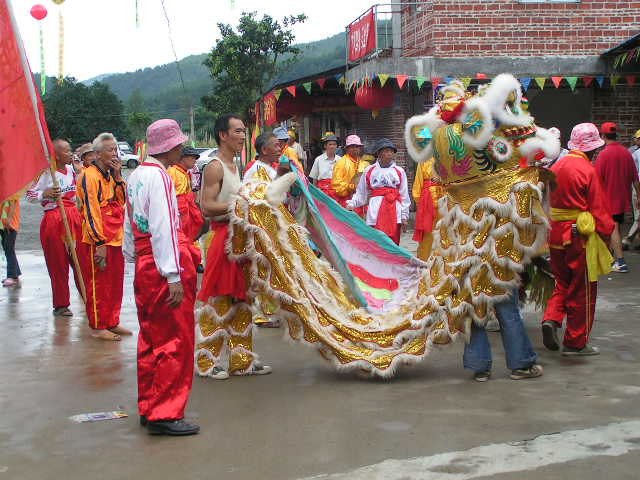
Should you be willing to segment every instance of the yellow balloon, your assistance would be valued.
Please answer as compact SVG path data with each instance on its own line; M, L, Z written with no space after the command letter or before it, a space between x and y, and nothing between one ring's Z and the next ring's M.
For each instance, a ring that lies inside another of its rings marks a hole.
M52 0L55 4L60 5L66 0Z

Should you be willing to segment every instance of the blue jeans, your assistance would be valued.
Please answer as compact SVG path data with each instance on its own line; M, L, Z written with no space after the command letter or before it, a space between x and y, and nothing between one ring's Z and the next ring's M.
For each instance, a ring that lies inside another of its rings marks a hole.
M501 329L501 335L506 357L507 367L511 370L528 368L536 362L538 357L525 329L518 305L518 291L516 288L509 299L496 305L495 310ZM465 345L463 360L464 368L476 371L487 371L492 369L492 358L491 349L486 330L473 324L472 326L470 342Z

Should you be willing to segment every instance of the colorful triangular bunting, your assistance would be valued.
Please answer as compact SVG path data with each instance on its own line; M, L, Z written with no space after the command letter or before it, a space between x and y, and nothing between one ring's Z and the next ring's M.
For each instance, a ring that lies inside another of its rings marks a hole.
M625 77L627 85L630 86L634 86L636 82L636 75L626 75Z
M437 87L440 83L442 79L441 77L432 77L431 79L432 87Z
M291 86L286 87L286 89L294 98L296 95L296 87L295 85L291 85Z
M397 74L396 77L397 83L399 88L402 89L405 83L408 78L408 75Z
M477 73L476 75L476 79L487 79L487 75L483 73Z
M552 76L551 79L556 88L560 88L559 87L563 78L562 76Z
M585 87L589 87L592 83L595 78L596 77L590 76L584 76L583 78L582 76L583 82Z
M546 77L535 77L535 80L540 89L544 89L544 86L546 81Z
M605 78L604 76L598 76L597 75L596 80L600 87L603 87Z
M621 77L620 75L611 75L610 79L611 81L611 85L615 88L617 85Z
M378 74L378 76L380 83L381 87L384 87L390 75L388 74Z
M565 78L571 89L573 91L575 90L578 78L579 77L573 76L571 77L565 77Z
M311 94L312 88L312 82L307 82L303 84L303 86L308 93L309 94Z
M280 96L282 92L282 90L281 89L277 89L273 92L276 99L277 100L279 100Z
M530 77L524 77L520 79L520 82L525 92L526 91L527 91L530 85L532 78Z
M464 77L460 79L463 84L466 90L468 88L470 84L472 79L469 77Z
M317 82L321 89L324 89L325 84L327 79L325 78L320 78L322 79L318 79Z
M426 77L421 76L417 76L419 77L416 77L417 86L419 90L421 89L423 85L426 81L427 80Z

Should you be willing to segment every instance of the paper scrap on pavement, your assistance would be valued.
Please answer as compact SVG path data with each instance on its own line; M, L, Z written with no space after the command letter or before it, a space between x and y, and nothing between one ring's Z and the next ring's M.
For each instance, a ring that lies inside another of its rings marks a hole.
M69 417L70 420L76 423L82 423L116 419L129 417L127 413L120 411L111 411L109 412L88 413L76 415Z

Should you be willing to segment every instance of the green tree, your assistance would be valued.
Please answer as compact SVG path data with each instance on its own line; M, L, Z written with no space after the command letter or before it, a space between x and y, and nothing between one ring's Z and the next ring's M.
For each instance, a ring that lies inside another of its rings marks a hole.
M251 112L256 101L276 75L284 70L297 59L300 49L292 45L295 37L289 28L307 19L306 15L287 16L280 22L265 14L259 21L256 12L243 12L236 32L230 25L219 23L218 27L222 36L204 61L204 65L208 68L214 83L211 94L202 98L203 105L209 110L217 114L233 112L248 121L251 117ZM284 55L288 55L285 61L277 61Z
M133 90L126 103L126 109L128 113L140 113L148 111L146 107L145 102L140 89L138 88Z
M152 119L149 113L143 112L134 112L128 114L127 119L127 123L130 131L134 138L136 142L144 138L146 134L146 130L148 126L152 123Z
M67 76L61 84L56 84L43 98L47 123L52 138L58 137L67 139L75 145L93 140L100 133L105 131L113 133L118 138L128 138L129 132L126 124L123 104L107 85L97 82L88 87L72 78Z

